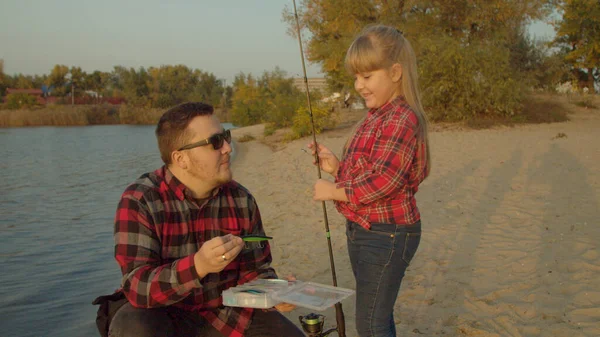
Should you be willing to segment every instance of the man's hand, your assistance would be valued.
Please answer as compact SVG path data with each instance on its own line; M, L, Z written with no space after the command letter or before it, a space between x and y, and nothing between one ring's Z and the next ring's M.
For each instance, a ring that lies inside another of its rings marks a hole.
M216 237L204 243L196 253L194 256L194 263L197 273L201 278L205 277L208 273L217 273L223 270L229 262L236 258L244 246L244 242L241 238L230 234L224 236Z

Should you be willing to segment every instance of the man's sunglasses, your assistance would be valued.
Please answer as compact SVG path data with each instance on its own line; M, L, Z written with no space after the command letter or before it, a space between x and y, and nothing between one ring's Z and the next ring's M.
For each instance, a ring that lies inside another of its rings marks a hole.
M225 130L221 133L215 134L208 138L194 143L183 146L177 150L180 151L191 149L196 147L205 146L211 144L215 150L219 150L223 146L224 142L231 143L231 134L230 130Z

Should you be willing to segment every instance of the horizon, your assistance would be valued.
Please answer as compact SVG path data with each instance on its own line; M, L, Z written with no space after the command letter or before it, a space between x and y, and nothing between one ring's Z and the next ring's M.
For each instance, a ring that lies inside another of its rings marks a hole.
M303 77L298 40L287 34L288 27L282 20L283 7L293 8L292 0L280 1L255 2L239 0L231 0L225 3L206 2L196 3L180 0L166 4L156 0L134 0L124 3L113 0L89 3L67 0L54 4L38 0L26 1L9 0L2 3L0 14L0 43L3 47L0 58L4 60L4 72L9 75L48 75L56 64L79 67L88 74L97 71L110 72L117 66L136 69L180 64L214 74L218 78L231 84L236 74L242 73L259 76L266 71L273 71L277 65L291 77ZM539 22L533 22L529 27L530 37L545 38L555 35L552 26ZM312 64L306 60L307 77L323 77L318 64ZM306 44L308 32L303 32L303 43Z

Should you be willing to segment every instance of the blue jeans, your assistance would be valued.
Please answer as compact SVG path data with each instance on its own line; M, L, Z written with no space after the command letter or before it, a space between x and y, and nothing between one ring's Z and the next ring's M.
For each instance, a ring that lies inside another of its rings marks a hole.
M421 234L421 225L420 221L412 225L372 224L371 230L367 230L355 223L348 221L346 234L348 250L351 264L356 283L356 327L360 337L396 337L396 332L393 314L394 306L405 272L419 245Z

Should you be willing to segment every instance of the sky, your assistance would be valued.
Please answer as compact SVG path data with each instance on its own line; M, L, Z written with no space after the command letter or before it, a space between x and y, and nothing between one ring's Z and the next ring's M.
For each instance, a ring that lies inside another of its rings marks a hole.
M260 76L265 71L272 71L277 66L286 71L289 76L302 77L302 64L297 40L287 34L287 24L282 21L282 12L286 6L294 8L291 0L79 0L0 0L0 59L4 59L4 72L11 75L21 73L26 75L49 74L55 64L81 67L85 72L102 71L112 71L115 65L138 68L154 66L183 64L191 68L213 73L216 77L231 82L236 74L243 72ZM539 23L531 26L530 33L540 38L554 35L552 27ZM306 62L308 78L322 76L319 66Z

